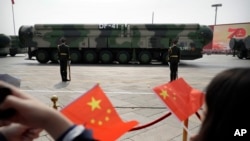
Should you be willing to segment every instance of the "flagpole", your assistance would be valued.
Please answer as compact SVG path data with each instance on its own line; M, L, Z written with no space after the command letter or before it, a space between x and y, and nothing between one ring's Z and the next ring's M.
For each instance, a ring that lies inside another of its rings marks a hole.
M154 11L152 14L152 25L154 21Z
M183 141L187 141L188 133L188 128L187 130L188 126L188 117L185 121L184 119L184 123L183 136Z
M14 31L14 35L16 35L15 24L14 11L14 6L13 8L14 3L12 1L12 11L13 23Z

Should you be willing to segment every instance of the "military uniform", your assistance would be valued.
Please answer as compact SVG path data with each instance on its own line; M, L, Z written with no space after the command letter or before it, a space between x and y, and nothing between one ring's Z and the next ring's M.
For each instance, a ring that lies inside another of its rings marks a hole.
M172 81L176 79L177 77L178 70L178 66L180 59L180 48L176 46L176 44L173 45L173 46L169 48L168 53L169 58L170 72L170 81Z
M63 39L62 44L58 45L58 57L60 65L60 70L62 81L70 81L67 78L67 68L68 62L70 59L70 57L69 46L65 44L65 43Z

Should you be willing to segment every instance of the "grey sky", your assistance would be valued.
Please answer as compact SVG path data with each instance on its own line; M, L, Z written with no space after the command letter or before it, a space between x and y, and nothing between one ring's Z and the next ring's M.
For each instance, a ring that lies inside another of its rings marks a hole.
M76 24L95 23L99 24L106 23L179 23L196 23L208 25L213 25L215 20L215 8L210 6L213 4L221 3L223 7L219 7L217 13L217 24L241 23L246 22L250 22L250 17L249 10L250 0L132 0L59 0L14 0L15 4L13 6L15 23L15 27L13 24L12 5L10 0L0 0L0 11L1 15L0 19L1 23L0 30L0 34L14 35L14 26L18 35L18 30L21 25L33 25L37 23L61 23L59 24L68 23L78 23Z

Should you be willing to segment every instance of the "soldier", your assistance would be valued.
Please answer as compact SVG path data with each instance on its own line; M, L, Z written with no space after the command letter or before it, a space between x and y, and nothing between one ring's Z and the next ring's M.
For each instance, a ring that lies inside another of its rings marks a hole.
M66 45L65 41L66 42L65 38L61 38L61 44L58 45L58 57L60 65L60 70L62 81L69 81L71 80L67 79L67 69L68 61L70 61L70 56L69 47L70 46Z
M168 53L169 58L170 72L170 81L172 81L176 79L177 77L178 70L178 66L180 59L180 49L181 48L177 47L178 39L177 39L173 41L173 43L172 47L169 48Z

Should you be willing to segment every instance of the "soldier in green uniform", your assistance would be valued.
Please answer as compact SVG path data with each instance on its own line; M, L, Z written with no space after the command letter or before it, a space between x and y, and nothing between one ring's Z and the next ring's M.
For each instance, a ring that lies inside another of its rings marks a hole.
M60 70L62 81L69 81L69 79L67 79L67 69L68 61L70 61L70 54L69 47L66 43L66 42L65 38L61 38L61 44L58 45L58 57L60 65Z
M173 45L169 48L168 53L169 58L170 72L170 81L172 81L176 79L177 77L178 70L178 66L180 59L180 49L177 45L178 41L178 39L176 39L173 41Z

